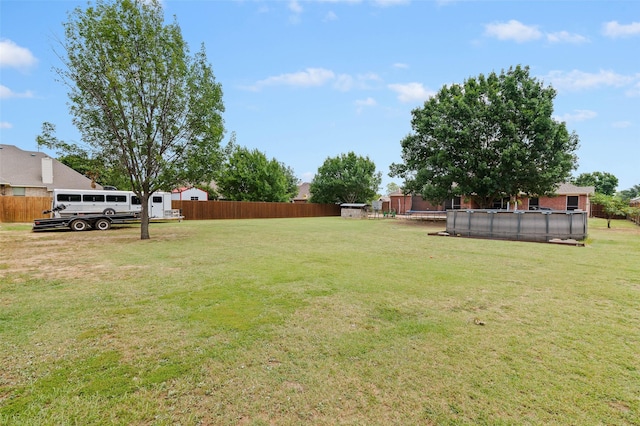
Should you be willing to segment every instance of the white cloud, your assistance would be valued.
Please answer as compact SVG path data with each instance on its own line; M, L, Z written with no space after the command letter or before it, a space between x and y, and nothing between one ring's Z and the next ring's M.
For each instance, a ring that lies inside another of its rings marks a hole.
M593 119L597 117L597 113L593 111L589 110L574 110L574 112L563 114L565 115L555 117L558 121L565 122L579 122Z
M632 123L629 121L619 121L612 123L612 127L617 128L627 128L632 126Z
M1 123L0 121L0 129L9 129L13 127L11 123L2 121Z
M485 25L485 35L500 40L507 41L511 40L520 43L528 42L544 38L550 43L567 43L578 44L588 42L588 38L578 34L569 33L568 31L562 31L546 33L540 30L534 25L526 25L516 20L511 20L505 23L503 21Z
M378 6L383 7L387 7L400 5L409 4L411 0L374 0L373 3Z
M384 7L400 5L409 4L412 0L371 0L372 3L377 6ZM364 0L314 0L320 3L342 3L359 4L364 2Z
M292 13L289 17L289 22L294 25L296 25L300 24L301 20L301 16L303 11L303 9L298 0L290 0L288 3L288 8Z
M535 26L528 26L516 20L511 20L505 23L494 23L485 25L485 35L496 38L500 40L512 40L521 43L542 38L542 32Z
M0 85L0 99L21 98L30 98L34 97L34 96L33 92L29 91L24 92L22 93L18 93L14 92L9 88L3 85Z
M12 94L14 93L9 88L3 85L0 85L0 99L5 99L13 97Z
M383 81L376 73L367 73L354 76L347 74L342 74L336 75L333 71L322 68L307 68L306 70L294 73L287 73L269 77L259 81L253 85L244 87L245 90L258 91L266 87L273 86L310 87L316 87L331 83L334 89L344 92L354 89L362 90L371 88L371 83Z
M374 98L369 97L368 98L360 100L356 100L355 103L356 107L357 107L356 111L359 115L365 107L373 107L377 105L377 103Z
M282 86L305 87L320 86L331 80L335 79L335 75L332 71L321 68L307 68L306 70L294 73L281 74L276 76L269 77L259 81L249 89L255 90L259 90L264 87L271 86Z
M11 67L21 69L25 69L37 64L37 59L33 55L29 49L19 46L12 41L7 39L0 40L0 68Z
M392 84L388 85L389 89L390 89L398 94L398 99L404 103L408 103L418 101L425 101L430 97L435 95L435 92L425 88L421 83L414 83L400 84Z
M303 9L299 2L296 0L290 0L288 6L289 10L293 12L294 13L299 14L303 12Z
M347 74L340 74L336 79L333 85L334 88L340 91L345 92L350 90L355 86L355 81L353 77Z
M546 36L548 42L555 43L566 43L579 44L584 43L589 41L588 38L578 34L572 34L566 31L561 31L554 33L547 33Z
M330 11L324 16L323 21L326 22L334 21L338 20L338 16L332 11Z
M603 87L621 87L632 84L640 79L640 76L627 76L619 74L609 70L602 70L597 73L589 73L577 70L568 72L560 71L552 71L542 78L546 83L550 83L553 87L560 91L576 91L588 89L593 89Z
M408 69L409 67L409 65L404 63L394 63L393 66L394 68L401 69Z
M361 100L356 100L355 103L357 106L362 107L369 107L378 105L374 98L369 97L368 98Z
M634 22L630 24L620 24L616 21L611 21L603 24L603 29L602 31L605 36L613 38L626 37L635 36L640 35L640 22Z
M301 180L304 182L311 182L315 176L315 172L309 172L309 171L301 174Z
M360 3L363 1L361 0L317 0L317 2L322 3Z
M357 80L363 82L367 82L371 81L378 82L382 81L381 77L374 73L367 73L365 74L358 74L357 76Z
M640 74L636 74L637 81L633 87L626 91L626 95L630 97L636 97L640 96Z
M333 85L333 87L337 90L345 92L354 89L358 89L362 90L370 88L370 82L378 82L382 80L377 74L373 73L368 73L366 74L360 74L355 77L347 74L340 74L336 79Z

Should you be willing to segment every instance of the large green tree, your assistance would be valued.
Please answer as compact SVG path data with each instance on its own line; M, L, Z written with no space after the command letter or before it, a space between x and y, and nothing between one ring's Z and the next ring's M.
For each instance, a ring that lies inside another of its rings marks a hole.
M344 203L367 202L375 197L381 183L381 173L376 171L376 165L367 157L358 156L352 152L335 157L326 159L322 166L320 166L314 178L310 184L311 202L318 203Z
M221 195L230 200L243 201L289 202L297 193L297 187L298 181L292 169L274 158L269 160L265 154L256 149L251 150L231 143L226 148L228 154L227 159L222 167L216 180L216 184Z
M558 184L568 179L577 162L575 153L579 142L577 135L568 132L565 124L552 119L553 101L557 91L530 76L528 67L517 66L499 74L493 73L470 78L463 83L442 87L438 93L412 112L412 132L401 141L403 162L391 165L390 176L399 176L405 180L404 187L438 203L456 196L466 196L482 207L490 207L496 199L524 194L540 196L553 193Z
M597 193L608 195L614 195L618 184L618 178L612 174L607 172L593 172L591 173L582 173L573 179L573 183L579 186L594 186L596 194Z
M153 192L191 183L207 182L212 178L221 158L220 143L224 133L222 91L207 60L204 46L192 56L176 21L166 24L162 7L158 0L115 0L111 2L99 0L95 6L74 9L65 25L64 66L57 71L69 87L70 109L83 140L98 151L105 160L122 165L127 172L132 189L142 200L141 239L149 239L148 198Z
M639 196L640 196L640 184L638 184L628 189L620 191L619 193L620 197L626 200L630 200Z

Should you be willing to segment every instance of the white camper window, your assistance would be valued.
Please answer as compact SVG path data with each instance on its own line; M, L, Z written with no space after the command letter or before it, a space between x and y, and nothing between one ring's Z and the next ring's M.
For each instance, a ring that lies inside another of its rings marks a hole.
M81 195L79 194L57 194L57 201L62 202L80 202L81 200Z
M84 195L83 196L83 202L104 202L105 200L105 196L100 194L86 194Z
M125 195L107 195L106 198L107 202L121 202L125 203L127 200L127 196Z

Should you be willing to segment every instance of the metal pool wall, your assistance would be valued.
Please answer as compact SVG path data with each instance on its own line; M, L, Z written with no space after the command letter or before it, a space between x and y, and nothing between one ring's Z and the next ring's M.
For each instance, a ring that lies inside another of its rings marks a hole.
M495 210L447 210L446 232L452 235L497 239L545 242L554 239L569 239L582 240L587 237L587 212L581 211L517 211Z

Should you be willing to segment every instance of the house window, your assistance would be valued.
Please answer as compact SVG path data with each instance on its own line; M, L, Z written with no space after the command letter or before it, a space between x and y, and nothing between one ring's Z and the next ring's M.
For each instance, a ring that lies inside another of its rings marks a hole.
M13 195L14 196L25 196L26 194L26 188L24 187L12 187Z
M567 196L567 210L575 210L579 209L579 197L577 196Z
M445 210L458 209L462 208L461 207L461 197L458 196L446 201L444 205Z
M199 201L199 197L197 196L191 196L190 199L192 201Z
M531 197L533 198L529 198L529 210L538 210L539 208L539 198L537 197Z
M508 205L509 207L510 198L506 197L498 200L494 200L492 208L495 209L507 209Z

